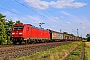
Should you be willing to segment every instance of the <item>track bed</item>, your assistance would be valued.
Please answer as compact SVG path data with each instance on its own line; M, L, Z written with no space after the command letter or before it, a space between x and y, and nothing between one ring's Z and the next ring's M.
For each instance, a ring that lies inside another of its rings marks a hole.
M83 60L85 56L84 53L85 55L85 43L83 41L81 44L76 47L69 53L65 56L63 60Z
M66 41L68 42L60 42L46 43L35 44L25 45L14 45L10 46L12 45L8 46L4 47L4 46L0 48L0 60L8 60L8 59L20 57L25 56L31 55L37 52L38 51L42 50L46 50L52 48L62 45L72 43L71 41Z

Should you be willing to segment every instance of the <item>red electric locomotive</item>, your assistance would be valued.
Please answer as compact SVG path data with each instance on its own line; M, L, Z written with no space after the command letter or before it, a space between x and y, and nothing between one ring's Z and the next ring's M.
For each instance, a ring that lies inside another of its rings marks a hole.
M76 37L72 36L71 36L67 34L65 34L51 30L47 29L48 30L38 28L33 26L30 24L15 24L12 30L11 36L11 40L14 44L18 43L21 44L22 42L29 43L43 42L56 41L80 41L83 39L75 36Z
M11 36L11 40L14 44L18 43L21 44L23 42L28 43L32 43L35 42L33 43L38 42L45 42L50 40L50 37L49 30L42 29L35 27L30 24L15 24L12 30Z

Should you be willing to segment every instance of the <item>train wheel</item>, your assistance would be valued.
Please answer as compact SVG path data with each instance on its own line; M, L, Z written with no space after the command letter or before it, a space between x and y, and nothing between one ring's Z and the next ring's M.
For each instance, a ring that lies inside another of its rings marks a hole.
M13 41L14 46L17 42L15 41Z
M19 41L19 44L22 44L22 41Z
M30 42L27 40L25 40L25 44L28 44Z
M35 39L33 43L36 44L37 42Z
M27 40L25 40L25 44L27 44Z

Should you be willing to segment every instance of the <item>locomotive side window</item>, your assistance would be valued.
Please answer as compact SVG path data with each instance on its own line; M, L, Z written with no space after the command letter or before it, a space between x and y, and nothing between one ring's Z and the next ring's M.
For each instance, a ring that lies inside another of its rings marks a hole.
M15 30L22 30L23 28L23 26L16 26L12 29Z
M20 30L24 29L23 28L23 26L17 28Z
M13 30L18 30L18 27L14 27Z

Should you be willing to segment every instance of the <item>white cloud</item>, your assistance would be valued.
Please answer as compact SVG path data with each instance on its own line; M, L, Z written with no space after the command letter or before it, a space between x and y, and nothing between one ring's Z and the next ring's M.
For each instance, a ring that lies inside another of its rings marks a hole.
M64 18L64 16L61 16L61 18Z
M85 27L81 27L84 29L85 29Z
M52 7L59 8L71 7L72 8L78 8L83 6L87 4L86 3L76 2L73 0L59 0L55 2L53 1L51 1L50 4Z
M67 24L70 24L70 22L67 22Z
M23 0L26 2L32 7L39 9L43 9L42 10L49 8L49 6L51 6L55 8L67 8L65 7L76 8L82 7L88 4L80 2L76 2L73 0L61 0L46 2L48 1L36 0Z
M26 2L32 7L39 9L43 9L41 10L46 9L47 9L49 5L49 2L37 0L23 0Z
M80 22L80 24L84 24L84 22Z

